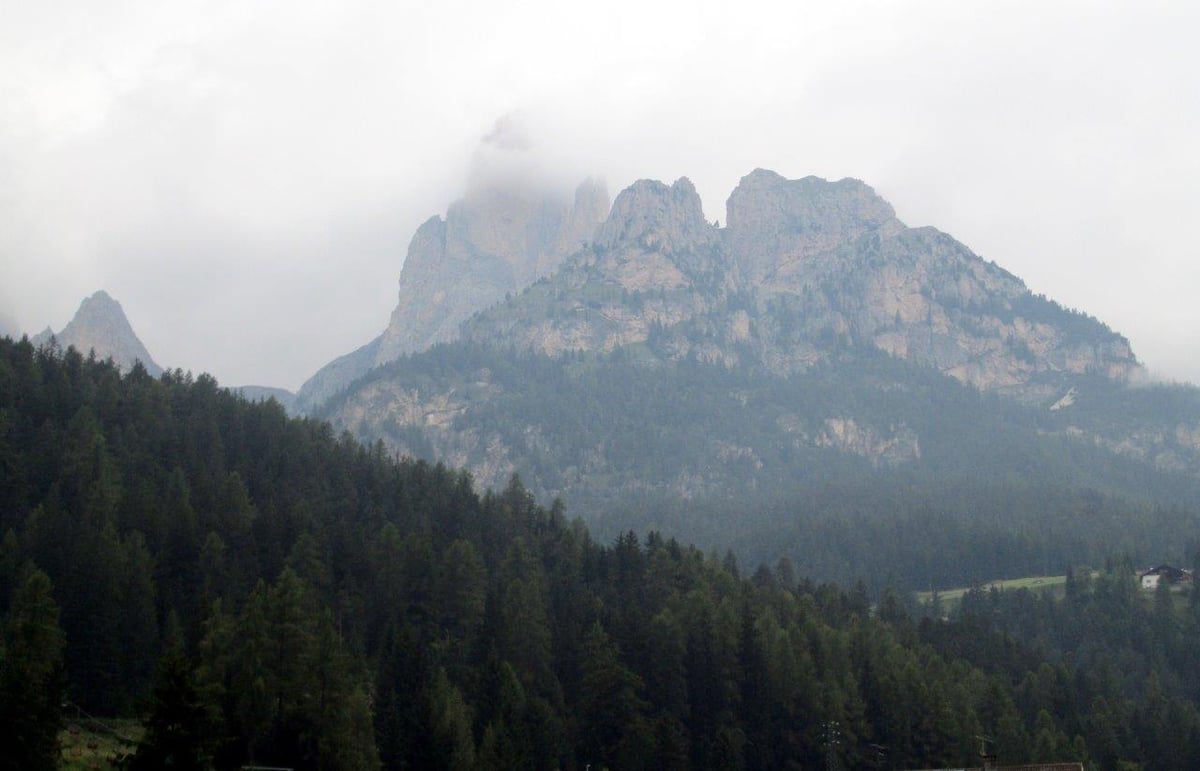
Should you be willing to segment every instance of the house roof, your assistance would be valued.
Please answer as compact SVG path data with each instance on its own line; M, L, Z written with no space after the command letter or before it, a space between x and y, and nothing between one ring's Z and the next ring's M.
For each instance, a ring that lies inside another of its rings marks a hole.
M1138 573L1139 577L1155 575L1166 577L1170 581L1177 581L1192 578L1192 571L1175 567L1167 564L1163 564Z

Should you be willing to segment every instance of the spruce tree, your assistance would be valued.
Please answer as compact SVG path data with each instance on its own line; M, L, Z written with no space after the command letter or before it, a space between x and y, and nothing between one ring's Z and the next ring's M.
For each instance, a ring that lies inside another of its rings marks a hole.
M168 621L169 645L157 663L151 709L145 721L146 732L131 763L131 771L150 771L154 769L176 769L180 771L203 771L212 767L212 751L217 733L217 711L198 684L192 664L186 653L176 615L172 614Z
M62 724L61 707L65 692L65 680L62 654L65 642L59 623L59 609L53 598L53 589L49 576L34 568L14 592L0 647L0 722L7 737L0 758L0 770L31 771L57 768L59 759L58 735Z

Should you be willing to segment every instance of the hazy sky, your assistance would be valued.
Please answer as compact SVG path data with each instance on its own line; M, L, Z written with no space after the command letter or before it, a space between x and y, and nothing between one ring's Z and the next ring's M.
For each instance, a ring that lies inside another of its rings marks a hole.
M317 367L371 339L387 324L407 243L416 225L460 195L481 139L503 115L519 115L536 143L528 161L556 181L603 175L612 194L639 177L694 180L709 219L725 219L724 202L740 177L760 165L788 176L859 177L875 187L910 225L934 225L1023 278L1032 289L1095 315L1129 337L1140 359L1164 377L1200 381L1200 242L1195 211L1200 201L1200 4L1192 2L703 2L427 2L151 0L0 1L0 327L62 329L84 296L102 287L120 301L142 340L161 365L210 372L226 385L255 383L297 388Z

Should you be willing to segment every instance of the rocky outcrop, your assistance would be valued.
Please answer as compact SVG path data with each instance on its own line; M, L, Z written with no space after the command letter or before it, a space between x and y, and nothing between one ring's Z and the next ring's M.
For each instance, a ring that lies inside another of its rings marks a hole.
M545 194L494 188L472 191L465 199L451 206L444 220L432 217L416 232L400 278L399 302L380 340L373 364L379 365L440 342L457 339L459 325L475 313L519 291L558 268L565 257L583 247L607 212L607 196L601 184L588 180L577 189L573 203Z
M885 430L878 430L873 427L861 425L854 418L827 418L815 439L816 446L832 447L842 452L858 455L868 459L876 466L894 466L920 458L920 444L918 435L905 425L890 426Z
M705 221L696 191L685 177L669 187L656 181L641 180L619 194L608 220L599 227L592 248L570 257L549 281L472 319L462 329L469 339L557 355L574 350L604 352L653 340L659 355L737 366L754 362L781 376L798 372L852 350L873 349L935 369L983 390L1003 393L1028 401L1040 401L1071 376L1096 373L1121 381L1140 369L1126 341L1098 322L1032 295L1020 280L934 228L908 228L870 187L856 180L787 179L759 169L744 178L729 199L724 231Z
M757 169L742 179L727 201L727 239L730 255L746 284L767 288L778 282L790 286L814 258L835 251L869 233L891 236L903 230L905 226L896 219L893 208L864 183L852 178L831 182L812 176L797 180L788 180L772 171Z
M933 368L983 390L1001 392L1029 401L1039 401L1053 391L1064 376L1097 372L1121 381L1140 369L1126 341L1093 319L1070 313L1043 298L1033 296L1020 280L934 228L908 228L896 218L890 205L857 179L829 182L813 177L792 181L759 169L743 179L728 201L727 234L730 256L746 287L760 296L760 307L768 309L763 325L765 355L774 371L799 371L824 358L830 349L864 345Z
M157 377L163 369L154 361L132 328L120 304L102 290L84 299L75 315L62 331L52 335L49 329L32 338L35 345L49 342L51 335L61 348L73 347L84 355L94 352L98 359L112 359L123 371L129 371L138 360L150 374Z
M414 434L442 461L454 467L470 468L476 479L486 486L498 487L517 470L510 456L510 449L495 432L475 427L464 428L456 424L474 404L497 395L501 389L490 381L489 375L485 371L467 390L431 391L404 387L386 378L366 383L359 389L354 400L338 413L337 422L340 427L365 440L381 437L391 449L402 454L419 454L420 448L410 441Z
M693 253L717 241L719 236L716 227L705 220L700 199L693 184L684 176L670 186L654 180L640 180L621 192L614 203L608 219L598 228L595 241L598 250L618 250L636 247L647 253L670 255Z
M603 183L589 179L577 187L573 198L514 185L473 188L466 197L450 206L444 219L435 215L420 226L412 240L400 275L398 303L384 332L376 340L320 369L298 392L298 404L301 410L312 410L372 368L439 343L458 339L460 325L474 314L515 294L557 269L566 257L591 242L597 226L608 215L609 199Z
M654 330L675 326L710 312L723 301L725 276L719 228L705 220L698 194L690 181L683 177L670 186L651 180L638 181L618 195L608 219L597 229L593 246L572 256L549 281L536 284L519 298L479 314L462 327L464 338L483 343L497 343L554 355L576 350L605 352L646 341Z

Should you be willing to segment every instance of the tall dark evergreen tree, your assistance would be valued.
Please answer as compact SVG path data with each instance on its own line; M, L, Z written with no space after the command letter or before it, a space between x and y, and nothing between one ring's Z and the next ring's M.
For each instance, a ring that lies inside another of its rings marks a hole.
M641 678L621 662L618 648L597 622L589 630L583 644L582 671L580 682L579 727L580 759L601 768L631 768L644 766L648 759L652 740L644 717L645 703L638 694L643 686Z
M184 648L184 643L177 618L173 616L168 620L168 646L156 665L154 687L149 712L144 721L145 733L130 764L131 771L156 771L160 769L176 769L180 771L203 771L212 767L213 751L219 736L217 706L199 684L191 661Z
M59 763L59 732L62 724L61 705L66 692L62 655L65 643L59 624L59 609L54 600L52 583L44 572L33 568L14 592L0 642L0 719L5 737L0 755L0 769L16 771L34 771L57 768Z

